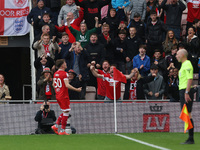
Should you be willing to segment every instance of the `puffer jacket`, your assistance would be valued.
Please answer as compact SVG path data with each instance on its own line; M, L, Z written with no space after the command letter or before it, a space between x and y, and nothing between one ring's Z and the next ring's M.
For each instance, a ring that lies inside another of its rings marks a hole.
M153 45L158 45L162 44L163 38L163 32L167 32L167 28L165 24L159 19L158 19L156 24L154 25L153 26L152 21L150 18L147 23L146 32L145 31L146 35L146 39L148 42L148 44Z
M141 20L144 20L146 15L146 0L131 0L129 5L127 9L127 11L131 11L131 14L130 19L133 19L134 15L136 12L140 14L141 16Z

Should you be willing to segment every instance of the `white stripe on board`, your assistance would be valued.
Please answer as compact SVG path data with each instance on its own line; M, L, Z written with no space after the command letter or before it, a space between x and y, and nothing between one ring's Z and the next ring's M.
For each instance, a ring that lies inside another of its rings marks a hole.
M160 150L171 150L163 147L162 147L152 144L138 140L130 137L119 134L116 134L114 135L119 136L132 141L145 145L155 148L156 148Z

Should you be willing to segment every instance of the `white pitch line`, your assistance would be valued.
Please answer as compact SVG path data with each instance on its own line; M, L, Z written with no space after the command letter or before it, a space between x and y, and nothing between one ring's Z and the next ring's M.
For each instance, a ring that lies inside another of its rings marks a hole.
M160 150L171 150L163 147L162 147L152 144L145 142L132 138L130 138L130 137L119 134L114 134L117 136L119 136L129 140L134 141L141 144L146 145L151 147L156 148Z

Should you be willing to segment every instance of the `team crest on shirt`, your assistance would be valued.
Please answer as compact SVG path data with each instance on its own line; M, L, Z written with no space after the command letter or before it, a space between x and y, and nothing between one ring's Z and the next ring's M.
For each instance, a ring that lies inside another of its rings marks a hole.
M27 0L13 0L13 1L15 5L15 6L20 7L22 7L26 4Z

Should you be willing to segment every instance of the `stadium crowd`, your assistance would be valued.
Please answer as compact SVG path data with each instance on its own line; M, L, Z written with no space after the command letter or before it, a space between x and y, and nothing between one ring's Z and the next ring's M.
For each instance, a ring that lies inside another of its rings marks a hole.
M112 66L114 66L124 74L134 74L128 81L125 86L125 90L124 99L129 99L133 100L138 99L170 99L171 103L179 101L178 86L178 71L182 65L176 59L177 50L184 48L189 52L188 59L191 61L194 68L194 73L198 73L200 65L199 59L200 51L200 4L192 3L188 0L130 0L66 0L66 4L61 7L61 0L37 0L37 6L32 9L27 17L28 22L34 27L34 35L33 48L36 54L35 67L37 71L37 92L39 98L50 99L55 96L53 89L51 85L52 80L52 76L56 69L54 64L57 59L65 59L70 82L74 87L82 87L82 93L69 92L70 99L85 99L86 89L87 86L94 86L97 90L97 98L102 99L106 98L113 99L113 97L109 97L109 90L114 88L112 84L107 84L111 81L104 78L112 79L112 75L113 71ZM188 11L187 18L186 37L183 36L181 27L182 15L187 6ZM118 87L121 91L121 83Z

